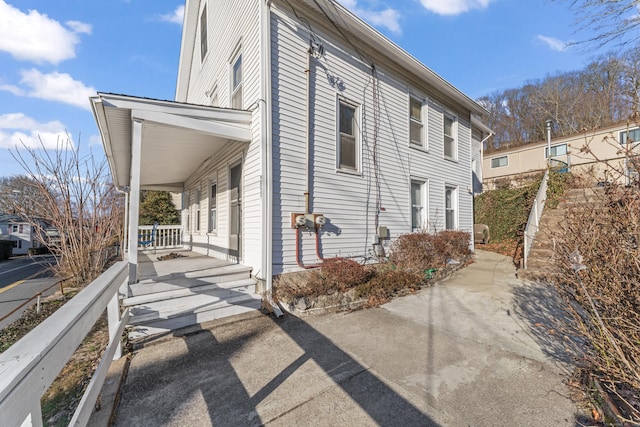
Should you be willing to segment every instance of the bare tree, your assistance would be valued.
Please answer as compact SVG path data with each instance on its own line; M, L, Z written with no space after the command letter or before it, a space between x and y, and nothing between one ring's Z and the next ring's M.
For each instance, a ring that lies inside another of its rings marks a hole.
M27 179L24 180L28 188L30 210L18 203L14 203L13 210L27 219L36 230L35 236L57 256L56 274L63 277L72 277L77 284L84 285L101 274L109 260L109 248L118 243L121 230L122 208L121 196L116 192L110 180L106 161L97 161L93 155L81 156L78 148L74 148L70 140L63 144L60 140L56 150L46 150L43 143L37 150L23 146L24 150L17 150L11 153L25 171ZM55 232L51 233L44 229L40 219L45 219Z
M594 45L599 48L612 43L618 46L626 45L635 41L634 35L637 31L640 24L640 15L637 10L640 5L639 0L554 0L557 2L568 3L570 8L575 13L578 29L587 30L594 35L576 43Z

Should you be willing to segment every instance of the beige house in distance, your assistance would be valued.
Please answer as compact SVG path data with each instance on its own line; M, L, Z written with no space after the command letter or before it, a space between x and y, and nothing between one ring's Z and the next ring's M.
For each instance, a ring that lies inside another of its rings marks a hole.
M596 183L607 181L628 185L638 179L638 172L633 166L632 157L640 152L640 128L637 123L624 121L610 126L586 131L567 137L552 139L550 146L551 156L548 158L549 146L548 142L534 143L484 154L482 161L482 172L484 189L490 190L503 183L517 184L518 179L544 170L549 162L554 166L568 169Z

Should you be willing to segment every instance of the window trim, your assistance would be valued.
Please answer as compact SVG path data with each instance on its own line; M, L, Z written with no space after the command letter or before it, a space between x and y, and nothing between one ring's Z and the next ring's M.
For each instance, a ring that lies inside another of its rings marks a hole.
M338 95L336 103L336 118L335 122L336 128L336 171L353 174L360 174L361 166L361 133L360 129L361 117L361 105L355 102ZM354 167L341 164L341 149L342 147L341 140L342 133L340 127L340 113L342 104L354 110L353 138L354 138L355 148L354 159L355 163Z
M566 151L562 154L555 154L550 157L549 154L549 147L547 146L546 145L544 149L545 159L553 158L567 155L568 153L568 144L566 143L559 143L561 144L552 145L551 148L551 152L555 148L564 146Z
M428 149L428 131L427 133L428 115L427 100L424 98L411 93L410 92L408 101L409 113L408 123L409 131L409 147L418 148L427 151ZM418 143L413 141L411 137L411 127L413 123L420 123L420 142ZM417 101L420 105L420 122L417 122L411 114L411 105L412 101Z
M506 167L510 166L509 165L509 156L507 155L502 155L504 156L495 157L491 158L491 165L490 165L492 169ZM494 160L499 160L501 159L506 159L506 164L502 165L499 164L494 166Z
M218 209L219 211L218 204L218 185L217 178L215 178L210 180L209 187L209 204L208 227L209 233L213 234L217 234L218 230ZM213 189L214 185L216 189L215 198L215 204L213 203L214 201ZM215 210L215 217L212 215Z
M458 116L448 111L444 111L443 114L442 130L443 138L443 150L444 158L449 160L458 161ZM446 155L446 147L447 143L446 140L447 136L451 138L453 147L452 146L453 156ZM452 121L451 130L452 135L446 135L444 131L445 127L445 121L448 117Z
M428 188L429 183L428 179L413 177L410 180L410 201L411 223L411 231L414 232L429 229L427 224L428 220L429 200L428 197L429 193ZM414 220L414 210L417 205L414 203L413 194L413 185L416 184L420 186L421 206L420 204L421 212L420 219L422 223L420 227L415 227Z
M208 50L208 11L207 4L205 3L200 14L199 27L200 25L200 42L201 64L207 56Z
M458 216L459 206L459 187L455 185L445 184L444 199L445 220L444 225L444 230L457 230L459 226L459 220ZM453 212L453 221L452 228L448 227L447 220L449 210ZM447 205L447 191L452 190L452 199L451 201L453 206L448 208Z
M195 232L200 232L202 228L201 219L202 196L200 186L198 186L195 190L195 204L194 202L195 210Z
M636 127L637 128L630 128L619 133L619 143L622 147L627 145L627 136L629 132L640 132L640 128ZM633 147L640 143L640 139L639 137L638 141L634 141L630 144L629 145Z
M243 105L243 85L244 81L243 66L243 58L242 51L240 47L238 47L235 54L234 54L230 63L230 107L236 109L242 109ZM235 72L237 63L239 62L240 77L239 82L236 83L236 74ZM236 105L235 100L239 94L239 105Z

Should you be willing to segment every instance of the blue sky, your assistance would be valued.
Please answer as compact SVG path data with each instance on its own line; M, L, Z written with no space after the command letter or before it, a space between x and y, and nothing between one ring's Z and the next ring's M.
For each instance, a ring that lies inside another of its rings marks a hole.
M50 148L68 138L85 153L104 156L99 136L87 99L98 91L173 100L175 90L184 0L63 0L0 0L0 177L23 173L9 152L17 146L39 144L38 137ZM573 26L574 18L564 3L540 0L341 0L343 4L470 97L477 98L502 89L518 87L528 80L538 79L557 72L579 69L594 58L592 54L567 46L568 42L580 39Z

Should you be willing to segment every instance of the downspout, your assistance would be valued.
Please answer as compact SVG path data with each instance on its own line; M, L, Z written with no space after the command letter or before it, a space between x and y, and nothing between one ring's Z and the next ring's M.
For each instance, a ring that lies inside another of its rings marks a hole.
M262 191L263 197L262 208L264 223L262 241L262 269L264 277L264 294L276 317L281 317L283 313L272 297L273 280L273 181L272 144L272 108L271 85L271 17L270 12L271 0L260 1L260 24L261 30L260 34L261 70L261 101L260 106L261 110L262 170Z
M310 45L306 55L306 67L305 71L306 75L305 108L306 108L305 119L305 139L306 151L305 174L305 213L311 213L310 207L311 191L312 184L311 181L311 146L310 148L311 140L311 111L310 101L311 79L311 57L312 49Z

